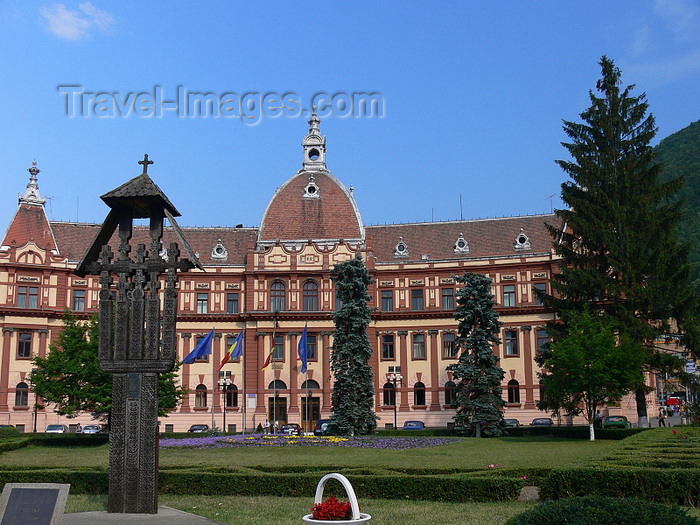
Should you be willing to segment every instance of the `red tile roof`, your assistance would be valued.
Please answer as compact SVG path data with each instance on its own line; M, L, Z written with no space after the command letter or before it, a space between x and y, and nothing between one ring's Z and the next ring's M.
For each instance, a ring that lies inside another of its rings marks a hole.
M260 229L259 241L325 239L362 239L362 227L360 218L350 194L336 178L328 173L318 172L313 173L320 197L316 198L304 197L305 189L309 183L310 172L302 172L291 178L280 187L272 198L263 217Z
M47 250L56 250L56 244L44 207L39 205L21 203L19 206L3 240L2 245L19 247L24 245L31 240L40 248Z

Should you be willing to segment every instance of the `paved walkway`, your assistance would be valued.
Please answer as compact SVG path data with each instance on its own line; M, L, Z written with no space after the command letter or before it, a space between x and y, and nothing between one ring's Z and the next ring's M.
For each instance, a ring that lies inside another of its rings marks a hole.
M78 525L121 524L137 523L146 525L153 524L184 525L222 525L222 523L213 521L206 518L185 512L165 506L159 506L158 514L137 514L109 513L105 511L96 511L77 513L64 514L63 522L67 525Z

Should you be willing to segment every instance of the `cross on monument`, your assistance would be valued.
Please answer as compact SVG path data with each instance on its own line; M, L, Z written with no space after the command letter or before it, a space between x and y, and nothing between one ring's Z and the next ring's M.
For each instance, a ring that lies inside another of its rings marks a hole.
M143 160L139 161L138 160L138 164L143 165L143 170L142 174L147 174L148 165L153 164L154 164L154 161L149 160L148 155L149 154L145 154Z

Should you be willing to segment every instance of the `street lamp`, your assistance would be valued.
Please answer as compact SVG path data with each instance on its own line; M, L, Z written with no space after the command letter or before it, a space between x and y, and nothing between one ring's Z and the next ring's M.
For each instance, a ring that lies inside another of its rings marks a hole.
M229 387L232 383L231 379L228 377L218 379L218 384L222 392L222 398L223 404L222 402L223 420L223 431L226 432L226 412L227 392Z
M387 380L393 382L393 394L394 416L394 429L398 428L397 427L397 383L402 387L402 375L399 373L388 373L387 376Z
M35 397L34 399L33 414L33 432L36 433L37 431L37 413L38 405L36 392L35 392L33 387L33 383L31 380L31 374L30 376L30 384ZM33 368L31 372L33 374L37 372L37 368Z

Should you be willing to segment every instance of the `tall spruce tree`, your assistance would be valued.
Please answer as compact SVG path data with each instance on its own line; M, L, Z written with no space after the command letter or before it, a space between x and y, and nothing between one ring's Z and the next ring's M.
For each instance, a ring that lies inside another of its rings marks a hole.
M477 437L502 435L500 425L505 404L502 398L501 383L505 375L504 370L498 365L499 359L493 352L493 344L500 344L499 334L501 323L498 314L494 309L494 301L491 293L492 279L479 274L467 273L456 278L456 282L463 285L457 292L457 308L453 317L459 321L458 328L459 335L455 343L462 351L458 362L447 367L447 371L452 371L457 383L453 404L458 410L453 417L457 431L468 432Z
M367 328L371 320L371 310L368 305L369 300L368 287L371 282L371 276L359 254L355 259L335 265L333 272L336 289L341 305L334 315L335 328L331 359L331 369L334 379L332 398L333 415L329 422L329 432L342 435L369 434L375 430L377 417L374 411L374 375L369 362L372 352L367 332Z
M688 247L678 242L677 229L681 209L673 198L683 182L679 179L663 182L659 179L663 167L655 161L650 143L657 131L644 94L632 96L633 84L621 90L621 71L604 55L600 62L603 77L595 84L600 97L590 90L591 106L580 114L582 123L564 121L563 128L571 142L563 143L572 160L557 160L558 164L572 180L562 183L562 199L570 208L556 211L562 225L548 228L555 240L555 251L562 258L561 272L553 276L553 294L543 296L545 303L554 308L565 324L549 326L554 340L566 336L566 324L572 312L581 311L586 304L594 305L593 311L604 312L616 321L615 331L624 334L644 349L651 361L654 336L670 330L669 320L675 319L682 328L693 307L694 300L688 282ZM646 388L641 384L636 387L637 411L641 425L647 423Z

